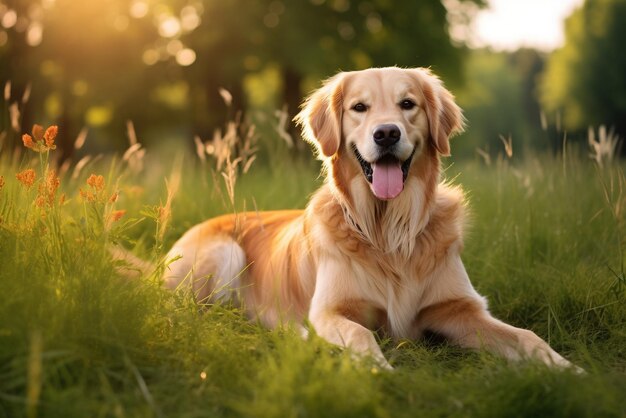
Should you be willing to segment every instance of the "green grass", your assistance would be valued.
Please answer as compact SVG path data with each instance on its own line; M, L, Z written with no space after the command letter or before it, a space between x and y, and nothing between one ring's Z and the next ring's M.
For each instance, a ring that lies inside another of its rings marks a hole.
M468 352L438 340L381 342L396 371L386 373L367 361L354 362L349 354L314 337L304 342L292 329L268 330L248 321L237 309L217 306L199 307L190 296L162 290L156 276L130 281L117 274L106 248L119 241L147 258L163 253L186 228L208 217L233 209L225 196L216 191L210 172L188 156L185 161L180 188L172 204L172 218L162 238L156 234L160 207L166 205L165 179L172 168L158 163L164 159L148 155L143 172L135 174L123 163L103 162L86 168L78 178L61 177L61 191L67 195L66 203L41 210L33 202L37 194L37 183L29 192L15 180L15 173L27 167L26 159L19 165L3 158L0 171L5 180L0 199L0 417L211 417L215 416L292 417L514 416L617 417L626 415L626 268L626 184L619 164L601 170L585 157L571 153L566 159L544 156L497 162L489 167L474 161L452 163L445 176L464 186L473 210L463 258L475 287L489 299L491 311L506 322L533 330L567 358L589 371L585 376L555 371L535 363L511 364L485 353ZM255 166L237 182L237 210L303 207L309 194L320 184L317 164L292 160L285 154L281 162ZM105 174L107 189L101 202L88 203L78 196L89 173ZM122 219L107 226L106 215L117 208L128 210ZM116 204L104 203L115 189L122 191Z

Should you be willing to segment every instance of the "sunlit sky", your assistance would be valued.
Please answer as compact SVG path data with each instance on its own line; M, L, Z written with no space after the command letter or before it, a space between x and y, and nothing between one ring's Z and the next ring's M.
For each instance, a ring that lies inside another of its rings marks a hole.
M560 46L564 43L563 21L576 8L582 4L584 0L488 0L489 8L479 12L474 25L474 35L470 45L477 46L490 46L498 50L511 50L526 46L548 51Z

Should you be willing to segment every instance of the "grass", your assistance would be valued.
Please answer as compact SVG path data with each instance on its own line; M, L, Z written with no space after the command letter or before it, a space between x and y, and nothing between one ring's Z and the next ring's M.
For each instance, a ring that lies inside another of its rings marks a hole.
M354 362L349 354L314 337L305 342L291 329L267 330L247 320L238 309L225 306L198 306L189 295L162 290L156 276L130 281L118 275L107 248L114 242L130 246L145 257L157 257L188 227L210 216L234 210L302 207L319 182L317 165L306 160L293 160L285 149L269 164L254 163L249 173L236 179L235 196L223 192L223 178L191 156L164 166L158 155L146 155L142 172L128 162L111 159L89 164L72 180L72 169L60 175L60 185L50 204L35 200L51 190L38 188L49 171L45 154L24 154L21 159L0 158L0 173L5 183L0 192L0 286L3 298L0 308L0 417L298 417L509 416L618 417L626 415L626 273L626 183L620 161L600 166L571 147L565 157L529 156L521 161L501 158L488 165L474 161L456 162L447 168L446 177L464 185L472 205L472 220L466 240L464 260L475 287L489 299L491 311L504 321L534 330L564 356L589 371L585 376L555 371L535 363L511 364L488 354L465 351L433 338L422 341L380 341L396 371L384 372L368 361ZM39 179L29 190L14 176L32 165ZM104 186L93 176L88 184L91 173L104 174ZM119 220L112 220L119 210L127 210ZM170 199L163 178L169 178Z

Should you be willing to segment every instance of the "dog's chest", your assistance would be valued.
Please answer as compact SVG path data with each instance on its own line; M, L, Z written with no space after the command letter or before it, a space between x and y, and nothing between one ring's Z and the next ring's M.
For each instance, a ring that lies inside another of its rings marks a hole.
M427 282L419 279L405 269L392 268L388 269L373 269L369 266L356 265L353 263L353 280L360 297L366 302L366 310L374 310L381 313L377 316L383 324L390 336L394 338L413 338L414 321L421 307L427 286Z

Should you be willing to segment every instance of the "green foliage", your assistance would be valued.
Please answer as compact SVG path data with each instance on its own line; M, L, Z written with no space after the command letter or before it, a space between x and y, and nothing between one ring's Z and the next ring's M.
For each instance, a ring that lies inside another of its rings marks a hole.
M626 0L588 0L566 20L566 43L564 47L553 54L548 62L547 70L542 83L542 102L550 112L562 112L565 127L570 130L581 130L590 125L597 126L604 124L615 129L622 137L626 132L626 80L623 76L626 72L626 56L623 52L623 42L626 37Z
M172 176L161 155L147 156L144 172L134 172L125 164L112 161L88 165L75 180L69 173L60 175L65 201L43 209L35 204L38 183L28 190L15 179L15 173L31 165L27 159L19 165L5 157L0 163L0 173L5 183L0 192L0 288L5 296L0 308L0 416L13 417L155 416L372 417L437 416L510 416L616 417L625 415L623 395L626 384L625 281L626 191L622 165L599 167L570 147L566 157L534 156L495 161L489 166L475 162L456 163L447 169L446 176L466 188L473 214L464 259L476 288L489 299L492 312L507 322L534 330L565 356L589 372L582 376L551 370L539 364L509 364L486 353L472 353L438 341L380 341L396 371L386 373L367 361L355 361L349 354L313 336L305 342L290 328L269 331L247 320L239 309L226 306L198 306L190 295L163 290L156 275L132 281L118 275L107 248L113 242L125 242L149 259L167 193L162 178ZM302 207L316 185L317 165L303 165L283 154L275 156L282 163L268 166L258 165L238 180L236 206L263 209ZM182 167L179 191L172 203L171 227L163 236L166 248L191 224L231 208L216 185L223 181L205 166L187 161ZM106 172L101 197L90 201L89 193L102 183L86 180L92 171ZM106 216L120 209L128 210L122 219L111 223ZM119 190L119 199L112 203L109 195Z
M537 99L536 79L543 68L545 57L537 51L524 49L509 53L491 51L487 49L472 50L468 55L465 67L465 86L457 90L457 98L459 105L463 108L468 124L466 132L454 140L453 145L454 154L466 156L474 154L477 148L489 153L502 148L502 138L512 138L515 153L522 152L531 149L545 149L550 136L543 131L541 125L541 113Z
M72 143L84 126L89 128L89 153L117 149L126 144L123 134L126 120L133 120L142 143L188 140L195 135L208 139L228 115L217 89L226 87L234 98L233 108L248 110L258 102L247 97L261 94L273 102L271 109L287 104L289 116L294 116L304 95L323 78L342 70L361 69L370 66L431 66L451 83L460 83L463 50L451 44L447 28L447 11L440 0L431 0L398 4L385 0L304 0L284 1L214 0L192 1L164 0L146 1L124 0L78 2L71 0L48 2L34 0L10 4L29 31L7 30L7 43L0 46L0 84L12 80L11 103L20 101L29 84L33 85L29 101L20 104L22 126L30 126L35 120L59 124L64 137L59 144L66 157L74 152ZM279 75L275 81L256 85L256 91L246 90L245 79L266 74L269 69ZM42 36L38 40L29 35L31 27L43 28ZM194 56L193 62L180 60L181 51ZM463 0L469 3L483 4L483 0ZM19 138L8 138L19 146ZM9 125L2 123L0 131L6 130Z

